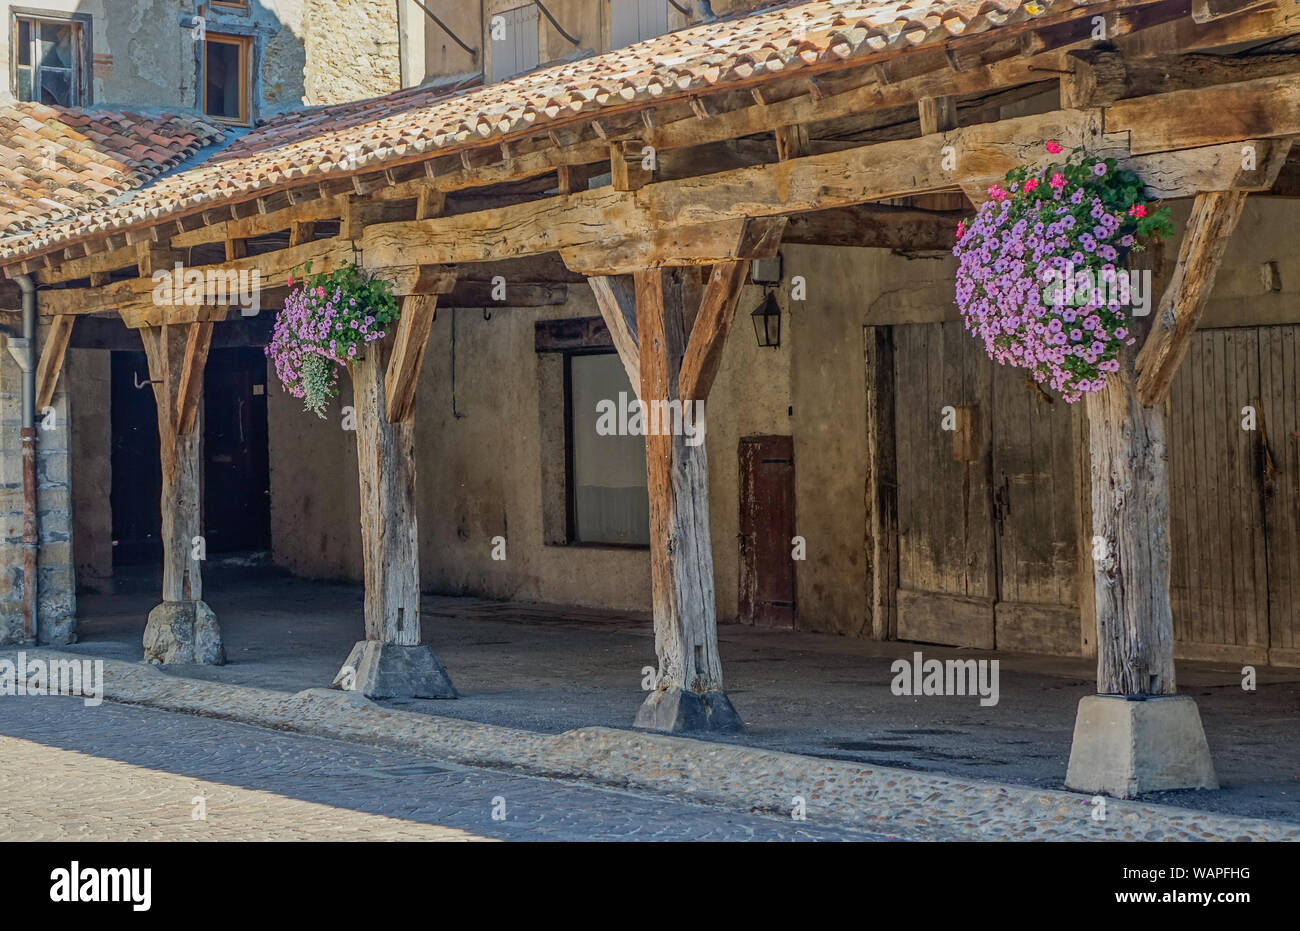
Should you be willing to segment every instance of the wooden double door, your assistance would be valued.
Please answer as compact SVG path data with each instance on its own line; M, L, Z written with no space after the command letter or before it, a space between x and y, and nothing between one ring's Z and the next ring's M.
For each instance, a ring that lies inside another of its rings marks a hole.
M1043 393L1019 371L993 364L959 322L893 327L899 572L897 638L970 647L1049 652L1077 652L1081 645L1077 582L1080 478L1076 463L1081 416L1074 408Z
M898 485L898 639L1043 653L1077 653L1094 634L1081 620L1080 596L1090 595L1091 572L1085 405L1068 405L1039 391L1020 370L993 364L959 322L893 327L895 432ZM1178 656L1300 666L1300 364L1300 326L1201 330L1178 373L1171 396L1168 428L1171 513L1171 596Z

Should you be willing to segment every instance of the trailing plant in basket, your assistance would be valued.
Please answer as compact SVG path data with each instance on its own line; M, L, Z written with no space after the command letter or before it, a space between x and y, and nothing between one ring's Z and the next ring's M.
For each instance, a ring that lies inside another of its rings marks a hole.
M1077 148L1063 160L1041 168L1017 167L989 189L989 197L972 220L959 223L954 255L960 258L955 295L967 329L983 341L988 355L999 363L1028 369L1034 380L1072 403L1089 393L1102 390L1107 374L1118 371L1120 347L1134 343L1128 320L1143 283L1138 274L1121 268L1127 255L1172 234L1169 207L1154 209L1146 200L1143 182L1133 172L1117 170L1114 158L1098 159ZM1063 151L1058 142L1045 143L1052 155Z
M338 395L339 367L363 356L366 345L387 336L386 327L399 318L399 307L388 282L368 278L352 263L327 274L312 274L308 263L305 277L296 283L293 274L287 278L291 291L276 319L271 342L266 351L273 360L278 377L290 395L304 400L306 409L325 419L328 401Z

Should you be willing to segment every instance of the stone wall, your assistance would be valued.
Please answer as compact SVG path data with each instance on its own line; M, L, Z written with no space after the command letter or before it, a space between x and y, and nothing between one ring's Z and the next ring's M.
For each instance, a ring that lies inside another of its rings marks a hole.
M37 412L38 446L37 472L38 484L37 511L40 528L38 567L38 641L56 644L74 642L76 603L72 548L69 396L65 384L60 383L48 412ZM0 537L4 544L0 549L0 645L23 642L23 606L24 588L22 534L23 512L22 460L20 432L22 426L21 369L7 351L7 339L0 338L0 367ZM42 326L38 335L38 345L42 345L48 327Z
M322 105L383 95L400 89L402 85L400 39L397 4L391 0L306 0L303 12L304 45L305 49L304 104Z

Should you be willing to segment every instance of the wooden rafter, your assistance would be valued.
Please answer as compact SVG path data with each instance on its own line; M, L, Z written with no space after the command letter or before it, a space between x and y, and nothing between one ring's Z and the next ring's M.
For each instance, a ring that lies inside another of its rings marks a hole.
M672 98L659 107L679 118L644 121L642 105L603 108L599 115L608 137L582 131L596 116L578 113L572 120L549 126L545 132L523 131L505 139L512 157L502 159L499 142L481 144L488 160L475 153L461 172L460 150L358 172L368 197L414 198L431 179L444 192L551 173L560 165L586 166L608 157L609 143L639 136L661 150L765 132L814 119L824 121L889 106L916 105L922 98L981 93L1043 80L1045 74L1068 71L1067 53L1093 47L1092 16L1106 15L1109 41L1127 54L1138 57L1156 53L1202 49L1285 36L1300 27L1300 12L1291 4L1268 4L1253 0L1224 0L1215 6L1222 15L1203 24L1187 19L1186 7L1162 1L1139 5L1115 2L1095 4L1058 20L1047 31L1032 24L1005 28L984 38L972 36L955 51L957 66L946 49L926 48L890 60L888 78L882 80L880 65L867 63L817 70L815 86L807 69L787 80L766 81L756 97L747 86L723 92L729 104L720 108L711 98L711 118L700 121L690 106ZM321 196L319 182L303 187L261 191L245 205L234 205L227 223L261 223L286 202L301 206ZM1043 37L1042 50L1028 57L1004 41L1025 32ZM6 267L8 275L55 268L37 257ZM350 176L330 181L340 189L329 196L358 196ZM165 219L164 224L182 229L189 225L188 214Z

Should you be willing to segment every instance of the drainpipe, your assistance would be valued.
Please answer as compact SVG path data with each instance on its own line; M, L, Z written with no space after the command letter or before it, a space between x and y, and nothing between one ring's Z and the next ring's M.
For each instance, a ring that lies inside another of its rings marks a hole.
M36 339L37 302L35 281L28 274L14 278L22 293L22 338L8 338L7 348L22 370L22 418L21 440L23 475L23 523L22 528L24 638L33 642L37 635L38 578L37 565L39 534L37 515L37 435L35 427L36 373L35 347Z

